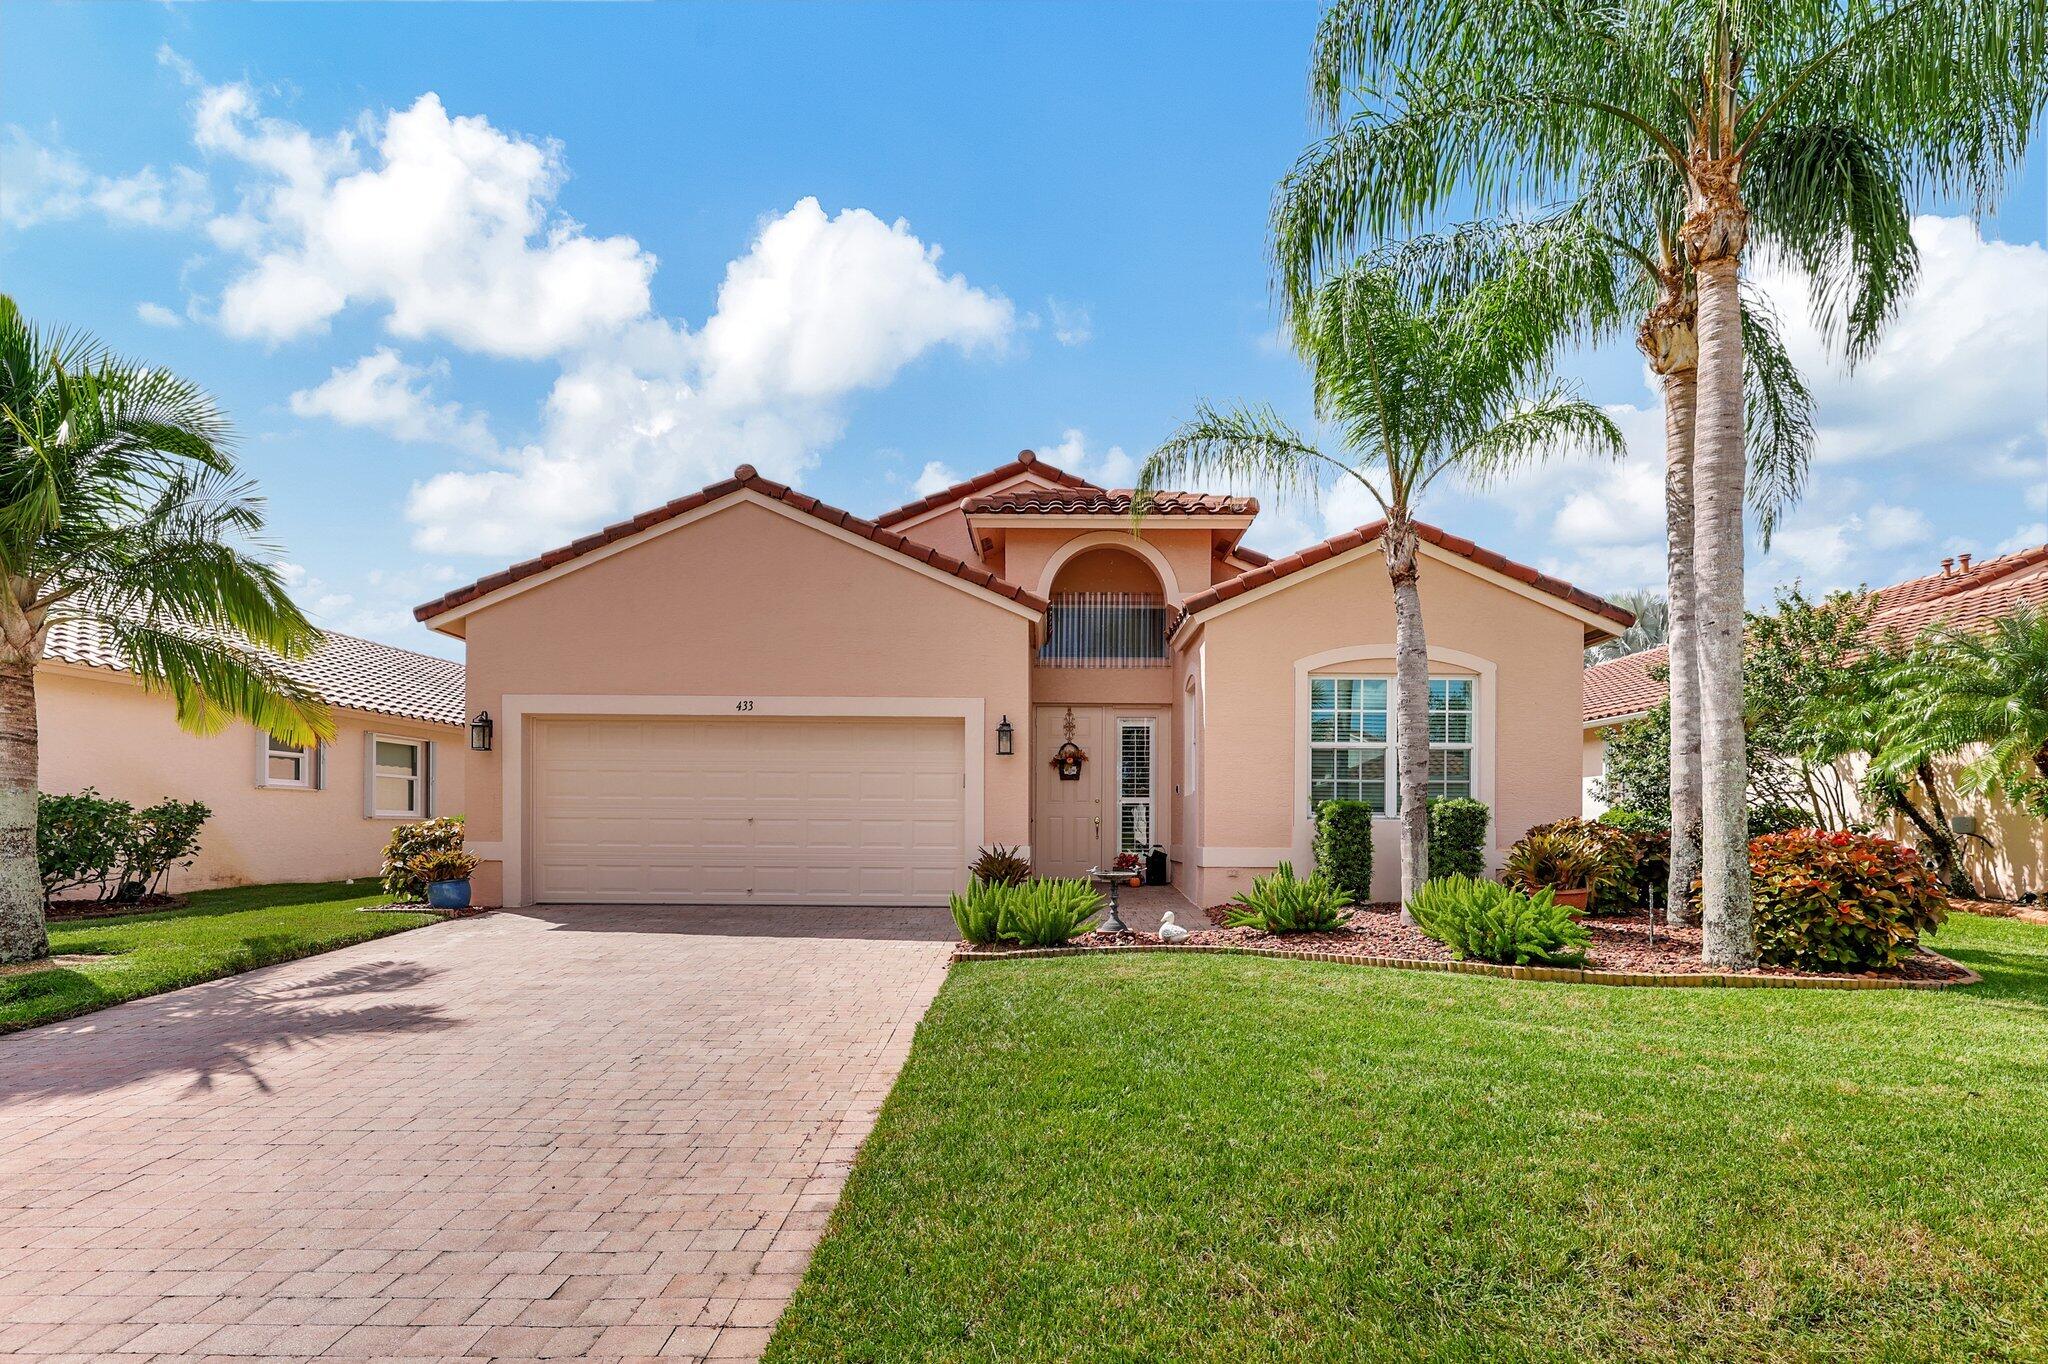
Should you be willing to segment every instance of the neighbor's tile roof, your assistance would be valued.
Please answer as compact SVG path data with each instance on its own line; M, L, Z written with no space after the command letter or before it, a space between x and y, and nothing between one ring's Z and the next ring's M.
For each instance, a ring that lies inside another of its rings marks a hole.
M1228 600L1380 539L1386 525L1384 518L1271 561L1189 596L1183 604L1187 619ZM1620 606L1428 524L1415 521L1416 532L1423 541L1564 600L1625 627L1633 623L1633 615Z
M1045 463L1034 451L1027 449L1019 452L1016 459L934 493L883 513L875 518L874 525L887 527L971 496L1006 480L1026 473L1067 487L1091 489L1096 486L1086 480Z
M333 632L323 632L322 642L311 656L287 661L260 650L287 674L319 694L330 706L457 726L465 722L464 664ZM60 620L48 631L43 656L48 660L122 672L132 671L99 620Z
M1878 589L1867 635L1895 635L1909 641L1936 627L1965 631L1977 630L2023 606L2048 612L2048 545L2039 545L1960 568L1940 572ZM1648 667L1664 662L1667 650L1661 646L1590 666L1584 671L1583 690L1584 721L1593 723L1648 710L1666 696L1666 683L1648 677Z
M1582 687L1585 722L1592 723L1640 714L1649 710L1665 696L1667 682L1649 677L1648 668L1665 664L1668 654L1667 645L1657 646L1587 667L1584 672Z
M968 515L1031 514L1065 515L1128 514L1132 509L1134 490L1126 489L1018 487L971 498L963 506ZM1176 491L1154 492L1147 506L1147 515L1214 516L1255 516L1260 508L1255 498Z
M415 618L425 621L510 584L551 569L745 488L779 501L811 517L866 538L900 554L1041 612L1047 608L1046 600L977 566L967 563L759 475L752 465L742 464L731 477L529 560L499 571L414 608Z

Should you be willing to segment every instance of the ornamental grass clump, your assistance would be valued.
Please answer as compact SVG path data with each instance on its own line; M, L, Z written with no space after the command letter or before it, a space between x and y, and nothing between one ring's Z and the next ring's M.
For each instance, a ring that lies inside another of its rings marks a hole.
M965 893L950 897L950 909L963 941L981 947L1008 940L1029 947L1057 946L1084 932L1106 903L1101 893L1086 880L1035 880L1015 884L975 879Z
M1545 888L1528 895L1494 881L1458 876L1427 880L1408 905L1422 931L1446 946L1454 956L1510 965L1582 965L1591 936Z
M1755 838L1749 845L1756 945L1759 960L1767 964L1825 971L1890 969L1914 953L1921 934L1931 932L1946 919L1947 904L1936 875L1912 849L1891 840L1868 835L1807 829Z
M951 896L949 904L954 921L963 941L973 945L990 946L1000 940L1005 907L1019 892L1019 887L1006 881L986 881L975 878L965 893Z
M1272 874L1255 878L1250 888L1238 895L1225 910L1226 926L1255 928L1277 934L1339 930L1344 925L1353 902L1350 895L1319 871L1306 878L1297 878L1289 862L1280 862Z

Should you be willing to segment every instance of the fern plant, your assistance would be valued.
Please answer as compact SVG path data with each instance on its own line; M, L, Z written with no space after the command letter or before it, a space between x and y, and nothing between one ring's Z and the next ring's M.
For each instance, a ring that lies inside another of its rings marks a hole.
M1457 959L1473 958L1500 964L1582 965L1590 942L1590 933L1570 917L1569 909L1557 903L1548 887L1529 895L1493 881L1453 876L1428 880L1412 897L1409 907L1424 933L1445 945Z
M971 881L967 892L950 896L949 906L957 929L965 942L975 945L990 945L1000 940L1005 908L1019 892L1019 887L1007 882L985 881L978 878Z
M1037 880L1015 887L1006 904L1000 936L1028 947L1055 947L1088 930L1090 922L1106 903L1103 895L1088 880Z
M1319 870L1305 879L1296 877L1290 862L1280 862L1272 874L1255 878L1250 888L1238 895L1226 909L1225 922L1229 927L1251 927L1277 934L1336 930L1345 923L1353 899Z

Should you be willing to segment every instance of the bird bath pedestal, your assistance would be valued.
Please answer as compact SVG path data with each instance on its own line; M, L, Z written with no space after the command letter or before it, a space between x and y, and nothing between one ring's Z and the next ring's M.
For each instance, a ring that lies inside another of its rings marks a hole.
M1130 931L1120 918L1118 910L1118 872L1105 873L1098 868L1091 868L1087 874L1089 879L1105 883L1108 891L1108 909L1107 916L1096 931L1107 933L1122 933Z

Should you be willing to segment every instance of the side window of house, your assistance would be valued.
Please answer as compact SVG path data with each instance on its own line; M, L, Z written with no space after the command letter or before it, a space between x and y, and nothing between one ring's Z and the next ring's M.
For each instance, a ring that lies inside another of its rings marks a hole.
M323 786L323 754L319 745L302 745L289 742L276 736L259 733L257 783L260 787L315 790Z
M369 814L381 818L416 819L425 817L428 809L429 763L429 744L424 741L381 735L370 735Z
M1311 810L1322 801L1334 799L1364 801L1378 814L1392 814L1399 810L1400 798L1394 752L1397 717L1393 714L1391 678L1318 676L1310 678L1310 772L1308 797ZM1470 678L1433 678L1429 685L1430 768L1428 787L1429 796L1470 797L1472 790L1474 727L1474 684Z

